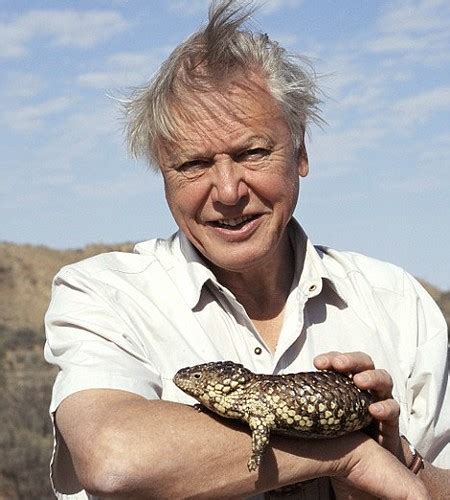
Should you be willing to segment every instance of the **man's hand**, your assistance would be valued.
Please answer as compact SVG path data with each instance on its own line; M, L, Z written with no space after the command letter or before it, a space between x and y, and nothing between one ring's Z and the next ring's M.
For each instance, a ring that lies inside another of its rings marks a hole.
M378 443L393 454L405 465L409 464L412 458L406 441L400 438L399 429L399 421L400 407L392 396L393 381L389 374L384 369L375 369L373 361L367 354L360 352L345 353L329 352L315 358L314 363L317 369L330 369L354 374L353 380L358 387L371 390L378 401L369 406L369 410L375 420L373 427L375 431L374 437ZM435 467L425 461L425 467L418 475L417 479L422 481L433 498L442 498L449 493L450 471ZM375 498L359 491L338 479L331 479L338 500L348 500L353 499L366 500Z
M399 430L399 419L400 409L399 405L393 398L392 394L393 382L389 373L382 369L376 369L370 356L361 352L344 353L336 352L330 352L317 356L314 361L315 367L321 370L325 369L354 374L353 380L360 389L370 390L378 401L370 405L369 411L375 420L373 427L374 432L373 436L379 444L396 456L404 464L405 460Z
M332 478L332 484L338 500L372 500L377 499L432 500L423 482L405 467L391 454L380 446L373 440L365 436L365 440L353 450L350 456L351 466L347 474L339 474Z

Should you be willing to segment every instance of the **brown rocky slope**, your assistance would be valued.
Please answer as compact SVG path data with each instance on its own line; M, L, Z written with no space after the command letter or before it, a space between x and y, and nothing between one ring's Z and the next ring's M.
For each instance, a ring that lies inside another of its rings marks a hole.
M0 324L10 329L21 329L28 328L39 331L42 327L43 316L50 300L51 284L52 278L60 268L67 264L75 262L103 252L114 251L129 251L133 248L133 244L107 245L96 244L87 246L83 249L67 250L55 250L43 246L21 245L10 243L0 243Z

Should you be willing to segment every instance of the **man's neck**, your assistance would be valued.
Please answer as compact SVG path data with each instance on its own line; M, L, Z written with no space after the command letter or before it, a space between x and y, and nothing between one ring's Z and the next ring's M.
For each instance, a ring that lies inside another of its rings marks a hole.
M270 260L270 264L262 265L238 273L216 268L212 268L219 282L231 290L246 311L255 326L271 349L275 349L283 322L283 311L292 286L295 269L295 254L287 234L285 238Z

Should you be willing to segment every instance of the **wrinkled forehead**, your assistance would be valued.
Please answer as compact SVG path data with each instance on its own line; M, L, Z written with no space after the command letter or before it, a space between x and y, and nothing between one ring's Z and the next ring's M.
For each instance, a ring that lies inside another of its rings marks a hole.
M268 108L276 108L277 105L263 81L258 81L240 79L223 86L213 87L209 90L200 92L186 92L181 99L175 100L171 105L171 110L176 123L182 129L193 122L197 123L202 121L215 120L222 125L234 121L241 122L258 113L264 112Z
M222 86L217 86L205 91L186 92L169 104L174 128L173 137L169 139L164 138L159 141L158 149L162 152L175 152L179 147L202 144L206 140L213 143L227 141L242 137L246 133L251 135L259 130L270 129L272 124L278 120L285 121L280 105L273 97L262 78L256 77L252 79L239 79Z

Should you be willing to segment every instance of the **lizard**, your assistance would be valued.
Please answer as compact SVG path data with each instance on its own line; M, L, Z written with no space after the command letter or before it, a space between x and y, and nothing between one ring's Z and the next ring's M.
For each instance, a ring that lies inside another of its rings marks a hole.
M330 371L314 371L277 375L255 374L241 364L228 361L206 363L180 369L175 375L173 380L176 386L199 401L206 408L223 417L240 420L248 424L252 435L252 452L247 464L249 471L257 470L264 452L268 446L271 432L306 438L326 438L337 437L366 427L372 419L367 407L375 400L370 392L359 389L352 380L351 375Z

